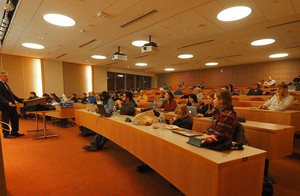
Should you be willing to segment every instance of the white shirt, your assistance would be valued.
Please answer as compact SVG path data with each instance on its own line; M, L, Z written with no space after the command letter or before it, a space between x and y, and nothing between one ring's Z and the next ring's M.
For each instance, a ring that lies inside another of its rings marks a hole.
M265 84L270 85L271 85L271 86L276 84L276 80L272 80L270 81L266 81Z
M203 94L201 93L197 93L199 94L196 94L198 100L203 100Z
M294 101L294 97L288 93L285 97L281 98L281 102L278 104L279 99L280 98L275 95L268 101L263 105L269 106L268 107L268 109L273 110L284 110L288 109L293 105Z

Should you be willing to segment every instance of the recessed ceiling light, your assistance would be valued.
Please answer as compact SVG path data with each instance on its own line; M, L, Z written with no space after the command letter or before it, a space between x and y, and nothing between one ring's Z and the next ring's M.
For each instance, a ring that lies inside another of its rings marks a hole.
M116 75L119 77L123 77L123 75Z
M134 65L139 66L147 66L147 63L137 63Z
M279 58L288 56L288 54L286 53L277 53L279 54L274 54L269 56L269 58Z
M217 18L221 21L234 21L239 20L248 16L252 12L251 8L244 6L235 6L237 7L232 7L224 10L220 12L217 16Z
M45 20L49 23L53 24L54 25L67 27L74 26L76 23L73 19L67 16L62 15L58 14L47 14L43 16L44 20Z
M166 68L165 71L174 71L176 69L172 68Z
M35 49L43 49L46 48L42 45L33 43L22 43L23 46L28 48Z
M108 57L101 55L92 55L91 57L95 59L106 59Z
M149 43L148 41L140 40L136 40L138 41L134 41L133 40L132 45L139 47L145 46L143 45Z
M216 62L208 62L210 63L206 63L205 65L210 66L218 65L218 63Z
M179 55L178 58L185 59L191 58L194 56L190 54L181 54L183 55Z
M259 46L268 45L273 43L276 41L273 39L262 39L254 41L250 44L254 46Z

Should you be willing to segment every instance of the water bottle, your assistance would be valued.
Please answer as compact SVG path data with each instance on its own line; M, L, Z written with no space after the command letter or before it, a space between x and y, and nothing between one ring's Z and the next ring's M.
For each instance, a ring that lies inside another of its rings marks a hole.
M159 117L160 129L161 130L165 129L164 128L165 122L165 118L163 114L161 113Z
M113 117L116 117L116 106L114 106L113 109Z
M240 97L242 95L242 91L240 89Z

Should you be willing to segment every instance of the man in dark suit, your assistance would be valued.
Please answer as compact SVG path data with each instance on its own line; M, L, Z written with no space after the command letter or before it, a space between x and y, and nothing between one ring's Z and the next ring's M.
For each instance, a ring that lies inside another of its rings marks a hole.
M8 73L2 69L1 73L0 88L0 108L2 116L2 121L8 124L10 120L11 124L11 128L12 126L11 134L9 134L9 128L6 124L2 124L2 131L5 139L6 138L14 138L22 136L24 136L24 134L22 134L18 133L19 129L19 118L17 113L15 100L19 102L23 103L24 99L21 99L14 95L7 84L9 77L8 78Z

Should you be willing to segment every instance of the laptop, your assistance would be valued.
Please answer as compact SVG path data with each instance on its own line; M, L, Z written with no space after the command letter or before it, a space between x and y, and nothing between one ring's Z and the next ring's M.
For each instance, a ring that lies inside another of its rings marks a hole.
M197 113L196 108L195 106L187 106L188 112L188 114L192 115L193 117L197 117Z
M105 106L101 104L97 104L98 111L96 112L100 114L100 116L106 117L110 117L113 115L111 113L107 113L104 107Z
M149 108L158 109L159 109L158 104L159 103L153 102L149 102Z

